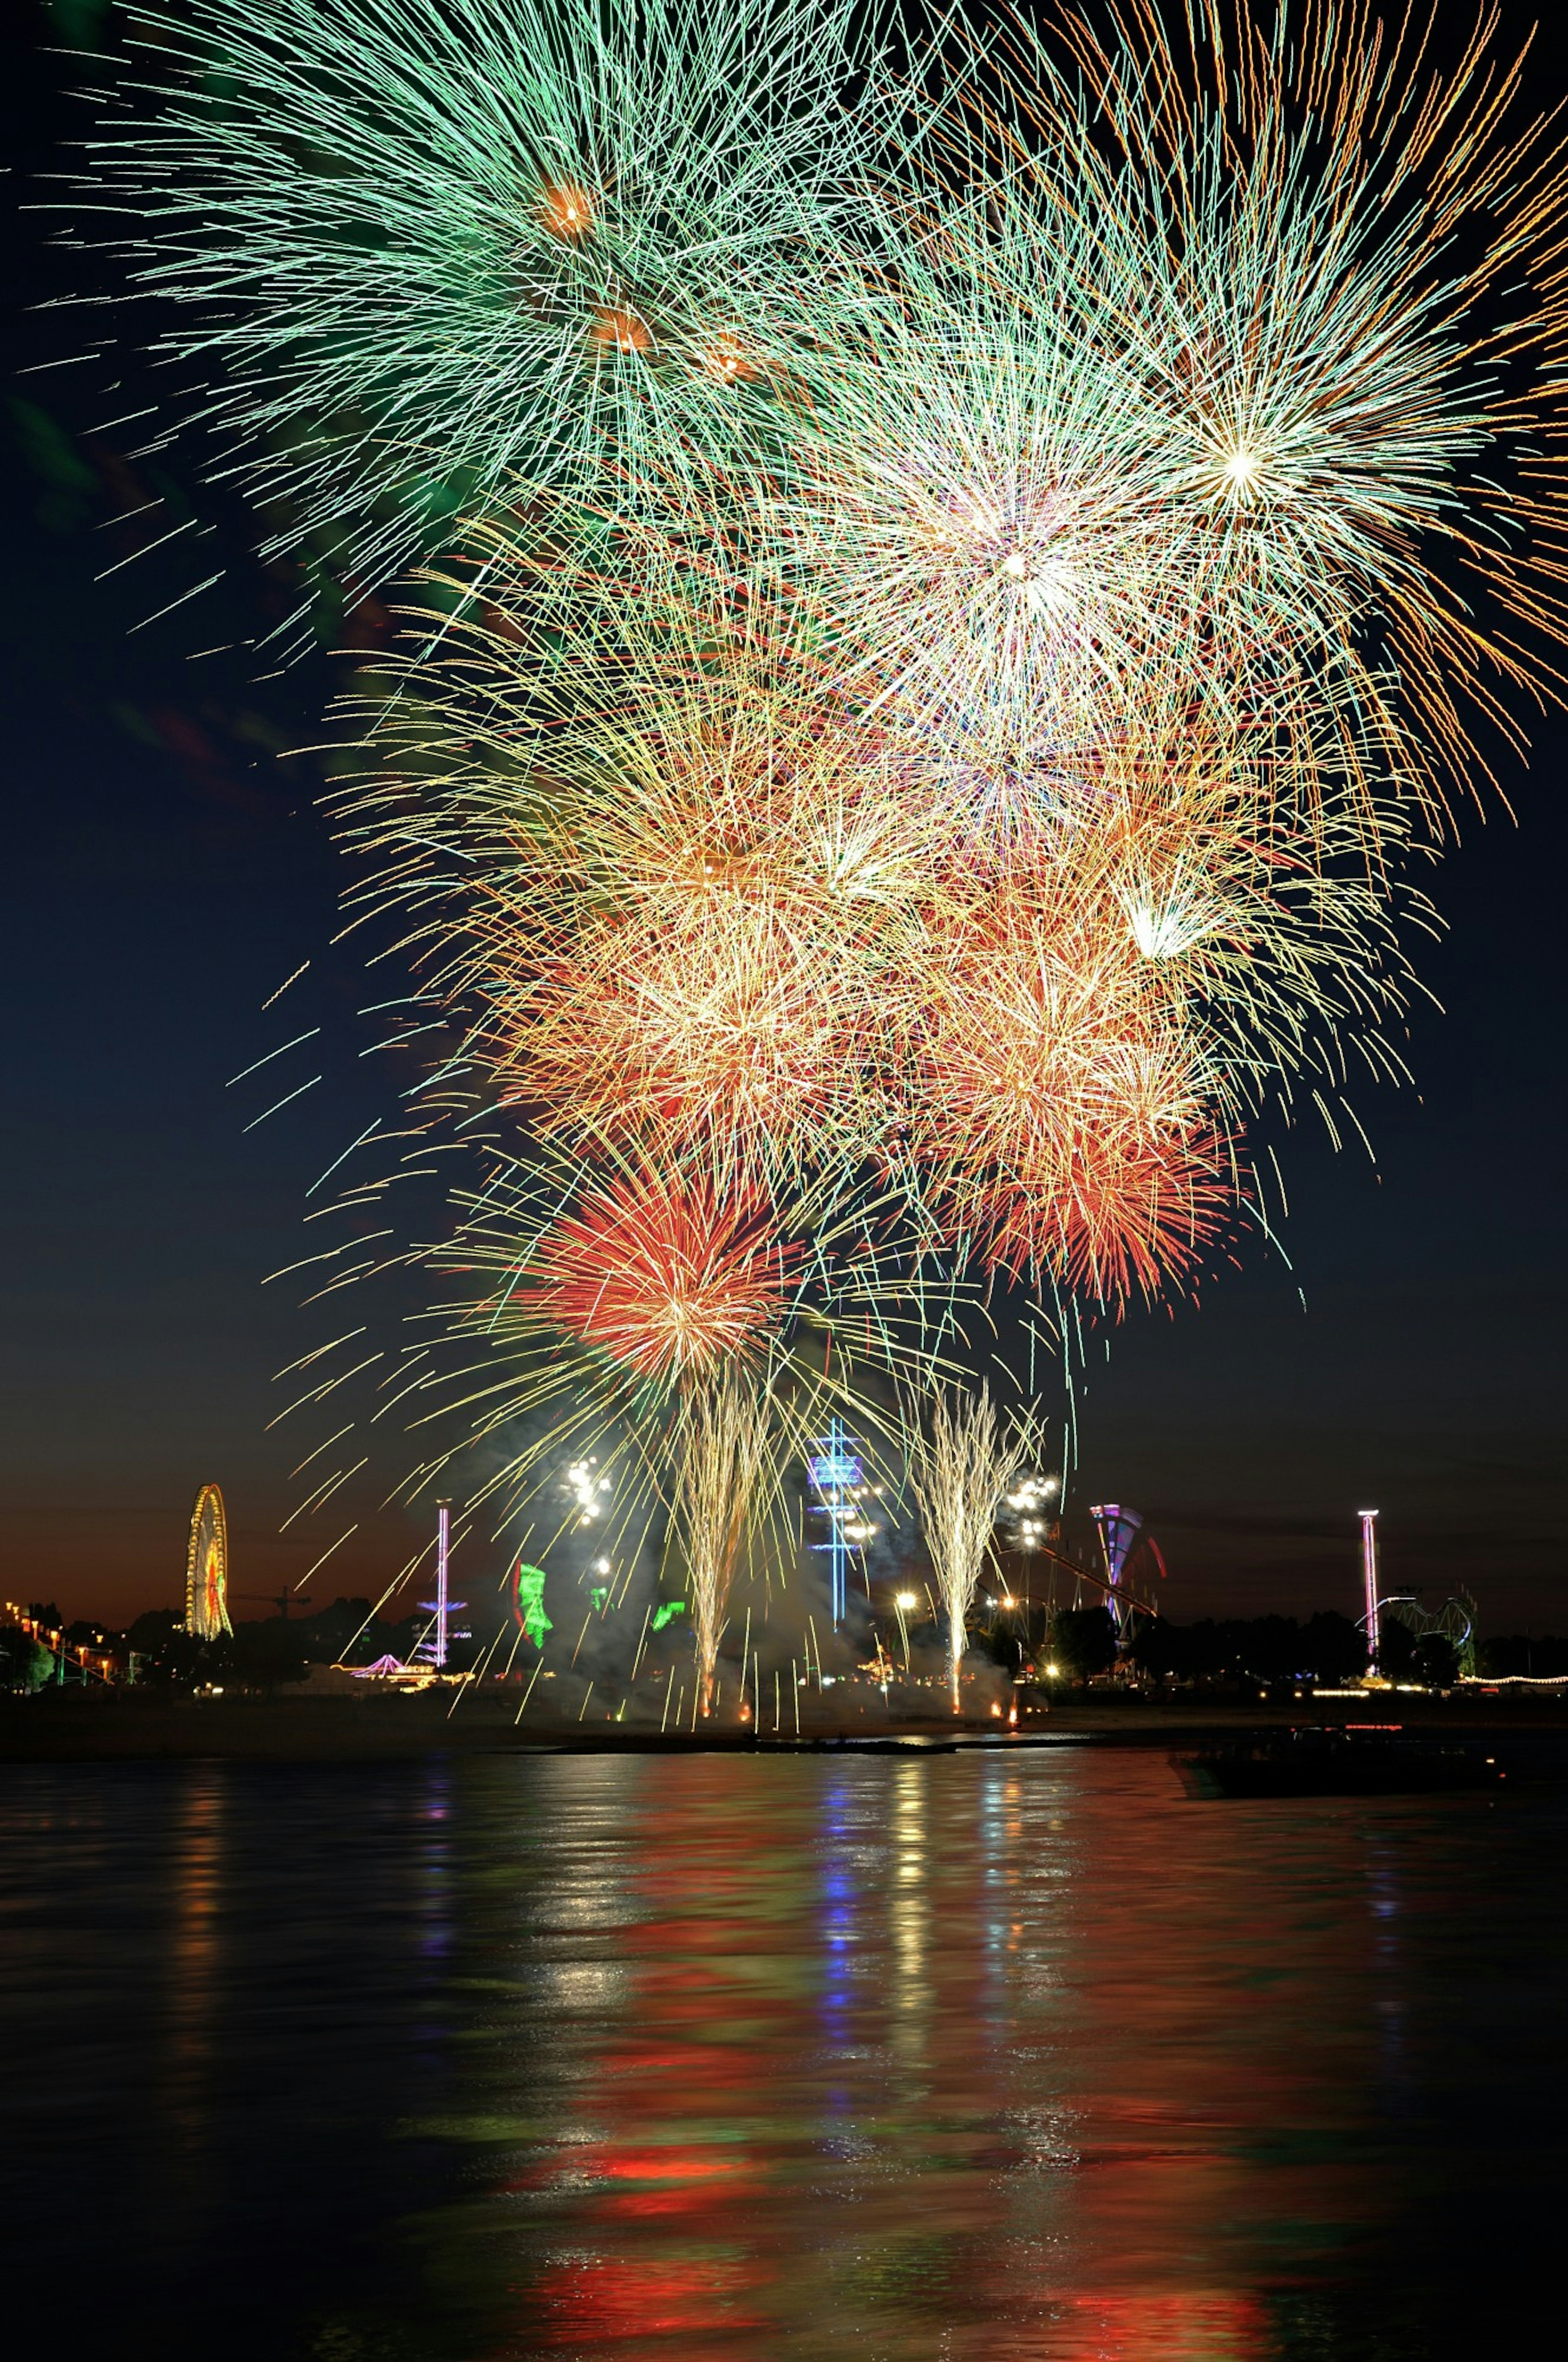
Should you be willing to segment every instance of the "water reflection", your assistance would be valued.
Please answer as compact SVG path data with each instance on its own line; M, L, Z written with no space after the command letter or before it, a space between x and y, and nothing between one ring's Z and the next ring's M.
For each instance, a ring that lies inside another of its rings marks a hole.
M928 1870L927 1836L927 1781L933 1766L930 1758L897 1764L892 1781L894 1883L887 1904L892 1952L893 2018L890 2035L894 2070L906 2078L923 2062L927 2039L929 2000L927 1950L931 1934L927 1883Z
M1162 1762L1060 1757L595 1765L596 1812L612 1788L620 1860L599 1896L608 1935L576 1948L578 1975L615 1954L614 1991L595 1989L553 2044L553 2086L580 2112L543 2137L509 2191L523 2203L505 2226L506 2299L486 2352L499 2356L687 2356L1030 2357L1258 2356L1281 2351L1281 2296L1303 2280L1343 2281L1409 2197L1409 2176L1387 2172L1388 1977L1401 1998L1420 1972L1388 1955L1386 1914L1403 1838L1421 1813L1385 1807L1397 1850L1369 1872L1367 1814L1356 1807L1220 1811L1187 1800ZM512 2086L519 2116L546 2115L526 2075ZM491 2050L473 2059L492 2095L507 2064Z
M167 1856L170 1890L167 1966L163 1988L165 2059L156 2090L169 2126L162 2150L171 2168L167 2204L176 2213L204 2206L208 2198L201 2158L208 2134L218 2028L220 1894L227 1766L207 1762L195 1766L175 1800Z
M12 2172L6 2216L41 2253L84 2168L122 2191L100 2246L119 2292L152 2290L165 2353L210 2353L318 2362L1416 2362L1463 2351L1547 2269L1543 2234L1563 2163L1568 2033L1556 1968L1568 1915L1552 1864L1565 1827L1559 1800L1217 1806L1190 1801L1163 1760L1062 1750L967 1757L458 1760L313 1775L205 1765L154 1776L36 1773L0 1864L0 1899L24 1938L0 1973L12 2047L48 2025L71 2135L54 2141L40 2084L27 2175ZM77 2072L107 1994L132 2047L109 2075ZM1449 2264L1458 2224L1485 2224L1489 2270L1456 2280Z

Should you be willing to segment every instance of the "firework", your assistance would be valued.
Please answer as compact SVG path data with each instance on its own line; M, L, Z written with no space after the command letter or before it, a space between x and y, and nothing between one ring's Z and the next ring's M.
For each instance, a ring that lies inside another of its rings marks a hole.
M777 1463L770 1447L776 1406L769 1393L740 1370L729 1369L713 1384L691 1392L684 1405L680 1425L674 1526L684 1555L704 1716L712 1713L716 1665L734 1577L762 1496Z
M1004 1427L983 1382L976 1393L934 1391L924 1426L913 1406L905 1415L905 1447L910 1486L921 1511L936 1587L947 1616L952 1708L959 1713L960 1668L967 1643L966 1623L992 1544L997 1516L1011 1485L1038 1457L1039 1433L1032 1413L1019 1415Z
M844 15L799 0L744 0L717 12L685 0L456 0L439 9L422 0L198 0L190 9L130 11L154 70L155 104L133 83L93 141L93 196L130 260L133 289L178 308L156 349L200 388L189 407L261 510L286 516L273 547L331 549L354 582L372 588L443 535L453 513L521 475L550 493L587 491L677 464L685 443L721 447L773 397L783 320L806 308L790 296L842 209L838 193L872 141L839 102L857 64Z
M865 306L863 346L848 343L784 475L768 480L762 514L744 521L751 565L828 648L850 693L873 710L890 708L956 755L1000 740L1013 767L1080 745L1122 716L1168 591L1150 457L1146 392L1076 314L1069 294L1086 266L1084 234L1063 232L1048 257L1011 237L1008 215L990 238L945 222L938 237L903 236L901 224L879 223L883 265L900 299Z
M368 781L356 779L343 799L347 831L372 866L364 901L379 911L417 910L416 943L437 990L475 1009L475 1054L544 1133L576 1145L617 1127L660 1137L748 1187L850 1164L876 1148L886 1054L878 1042L939 878L951 828L939 780L916 748L847 712L813 667L780 655L643 634L609 657L592 640L569 642L576 660L549 674L533 666L524 614L490 604L488 621L456 625L440 658L414 668L415 707L401 672L371 724Z
M1111 8L1108 43L1065 14L1048 33L1017 24L988 139L974 110L949 129L970 171L981 170L1055 292L1055 257L1066 235L1079 265L1066 299L1095 369L1146 390L1137 479L1160 548L1148 606L1152 628L1190 651L1192 686L1231 719L1263 719L1300 750L1313 745L1365 785L1389 779L1437 811L1449 776L1469 792L1475 759L1460 701L1495 715L1490 680L1524 686L1533 671L1520 635L1563 635L1555 572L1562 532L1553 386L1562 327L1558 228L1566 195L1562 155L1520 104L1526 60L1488 54L1497 18L1486 12L1451 72L1433 70L1421 24L1383 25L1361 1L1310 0L1269 13L1192 0L1172 28L1147 0ZM1473 612L1478 590L1498 615L1489 631Z
M1157 1269L1179 1270L1212 1228L1213 1153L1204 1138L1204 1113L1215 1096L1201 1065L1201 1049L1160 1008L1145 985L1148 968L1128 930L1112 934L1033 899L989 905L959 933L920 1020L923 1074L916 1154L936 1171L927 1198L948 1229L973 1228L989 1260L1013 1270L1050 1271L1100 1297L1118 1295L1129 1266L1146 1282Z
M1291 827L1267 742L1204 725L1168 683L1166 705L1035 772L943 749L851 704L798 652L630 635L610 654L589 635L554 670L536 657L521 594L401 672L371 729L372 774L344 800L350 832L376 864L366 896L378 909L418 913L409 935L440 995L474 1011L467 1046L506 1101L569 1149L620 1131L707 1168L716 1191L811 1187L868 1166L904 1188L916 1229L998 1269L1049 1279L1109 1305L1180 1278L1244 1202L1235 1140L1261 1098L1333 1080L1357 1041L1376 1071L1398 1072L1379 1025L1403 1009L1404 966L1386 897L1365 872L1362 802L1344 794ZM1402 833L1398 806L1377 821L1386 845Z
M1404 1008L1408 973L1384 897L1365 873L1359 810L1287 831L1242 743L1151 719L1144 729L1104 742L1092 763L1031 785L975 774L967 858L949 870L944 901L933 909L909 982L905 1149L921 1174L922 1202L952 1239L968 1236L992 1267L1051 1279L1103 1305L1157 1291L1196 1266L1202 1250L1247 1199L1238 1142L1261 1101L1335 1082L1353 1049L1376 1072L1399 1073L1384 1029ZM1390 841L1401 833L1398 811L1383 822Z
M1355 1043L1374 1071L1399 1071L1379 1027L1402 1010L1406 972L1384 892L1365 870L1362 801L1343 795L1291 828L1268 743L1202 724L1168 684L1166 706L1035 773L943 750L847 704L811 659L670 638L604 655L591 638L554 674L532 657L521 602L455 634L413 673L426 698L413 712L401 676L390 703L393 761L348 793L349 824L378 865L369 893L414 909L443 989L474 1002L473 1049L509 1099L570 1146L619 1126L707 1164L718 1187L805 1183L869 1160L902 1183L952 1247L968 1239L993 1266L1048 1275L1110 1304L1189 1271L1242 1196L1231 1144L1261 1098L1336 1080ZM1376 821L1385 845L1402 834L1397 805Z
M587 1189L573 1209L546 1229L510 1297L510 1310L555 1330L565 1342L592 1348L640 1380L709 1379L722 1367L743 1360L781 1326L788 1312L800 1261L799 1243L779 1237L762 1205L718 1197L700 1176L684 1184L645 1169Z

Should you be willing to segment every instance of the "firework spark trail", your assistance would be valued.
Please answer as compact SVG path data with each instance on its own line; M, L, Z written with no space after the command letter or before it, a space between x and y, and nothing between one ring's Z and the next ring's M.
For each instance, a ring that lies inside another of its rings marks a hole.
M1040 1457L1041 1436L1032 1411L1016 1416L1004 1427L983 1382L977 1392L932 1390L925 1424L916 1406L906 1408L904 1440L909 1484L921 1512L936 1587L947 1617L952 1711L960 1711L960 1666L967 1644L966 1624L992 1541L997 1516L1008 1490Z
M729 1369L714 1382L691 1390L683 1405L678 1434L679 1473L676 1481L674 1529L684 1553L687 1590L691 1605L703 1716L713 1712L715 1672L732 1585L751 1525L776 1462L769 1436L776 1408L768 1390L740 1370Z

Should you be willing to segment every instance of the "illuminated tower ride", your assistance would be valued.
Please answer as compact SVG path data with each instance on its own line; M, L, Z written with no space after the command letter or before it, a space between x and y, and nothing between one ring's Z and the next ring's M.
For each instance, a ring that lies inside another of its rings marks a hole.
M450 1499L438 1500L436 1595L433 1600L420 1603L422 1611L434 1615L434 1625L414 1652L438 1671L445 1670L452 1638L469 1638L466 1630L455 1629L449 1619L466 1604L449 1596Z
M227 1609L228 1571L225 1514L221 1491L216 1485L204 1485L198 1493L192 1515L188 1546L185 1626L187 1632L207 1641L233 1631Z
M862 1464L839 1420L835 1417L818 1448L808 1461L808 1478L816 1496L815 1510L826 1519L827 1540L811 1546L826 1554L828 1560L831 1622L836 1629L844 1624L847 1609L847 1573L850 1548L850 1525L860 1525L857 1491L862 1481Z
M1377 1587L1376 1509L1364 1509L1358 1513L1361 1526L1365 1602L1364 1628L1367 1641L1370 1669L1376 1670L1379 1650L1379 1606Z

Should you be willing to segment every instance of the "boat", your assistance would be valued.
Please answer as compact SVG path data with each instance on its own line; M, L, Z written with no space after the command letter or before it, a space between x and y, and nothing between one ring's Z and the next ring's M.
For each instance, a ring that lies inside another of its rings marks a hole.
M1506 1769L1481 1748L1407 1737L1396 1726L1366 1730L1318 1726L1298 1727L1212 1748L1180 1763L1194 1794L1211 1797L1253 1798L1418 1794L1497 1788L1507 1781Z

